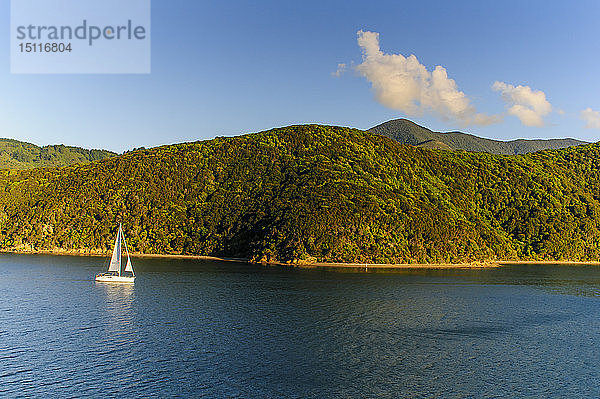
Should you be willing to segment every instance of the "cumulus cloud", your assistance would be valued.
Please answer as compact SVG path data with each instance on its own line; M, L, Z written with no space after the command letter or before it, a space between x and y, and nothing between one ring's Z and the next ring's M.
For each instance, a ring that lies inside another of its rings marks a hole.
M594 111L590 108L586 108L585 110L581 111L580 117L586 122L585 127L587 128L600 129L600 112L596 111Z
M508 114L515 116L520 120L523 125L527 126L544 127L544 122L543 118L552 112L552 106L547 100L544 91L533 90L528 86L516 86L502 82L497 81L492 85L493 90L500 92L504 101L508 104Z
M361 48L363 53L362 63L356 66L356 70L370 82L374 91L377 101L390 108L401 111L410 116L420 115L427 111L432 111L445 119L458 121L463 125L487 125L501 121L500 117L479 113L465 94L459 90L455 81L449 78L446 69L439 65L431 72L413 55L406 57L400 54L386 54L381 51L379 44L379 33L360 30L358 34L358 44Z

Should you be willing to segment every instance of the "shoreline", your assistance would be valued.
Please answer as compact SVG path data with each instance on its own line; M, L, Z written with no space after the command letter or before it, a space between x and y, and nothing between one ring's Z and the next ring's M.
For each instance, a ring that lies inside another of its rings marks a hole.
M131 258L152 259L178 259L205 260L240 263L253 263L249 259L239 258L224 258L211 256L191 255L158 254L150 254L130 253ZM68 251L62 250L58 251L46 250L36 250L32 251L26 250L0 250L0 254L34 255L72 256L87 257L109 257L111 253L107 252L106 253L90 251Z
M584 266L600 266L600 261L533 261L523 260L521 261L496 261L500 266L511 265L563 265Z
M500 264L495 262L477 263L462 263L458 264L438 263L422 264L418 263L410 264L388 264L342 263L331 263L315 262L317 263L293 264L292 266L303 269L313 269L330 270L341 269L362 271L379 270L419 269L473 269L496 268L501 266ZM281 263L276 263L279 265L285 266L289 264Z
M198 260L252 264L256 265L288 267L302 269L310 269L333 270L337 269L362 271L377 270L412 269L480 269L497 268L512 265L561 265L584 266L600 266L600 261L558 261L546 260L542 261L524 260L502 260L482 262L458 263L424 263L384 264L324 262L275 262L255 261L245 258L230 258L211 256L196 255L152 254L131 253L130 257L142 259L165 259ZM90 257L106 257L110 254L92 251L38 250L0 250L1 254L36 255L71 256Z
M194 255L158 254L152 254L130 253L130 257L142 259L161 259L202 260L237 263L244 263L256 265L288 267L302 269L318 269L327 270L342 269L349 270L353 269L358 270L368 270L419 269L471 269L496 268L501 266L499 262L464 263L456 264L444 263L434 264L436 263L424 264L419 263L409 264L396 264L344 263L334 262L330 263L322 262L279 262L253 261L247 258L228 258L212 256ZM108 252L104 253L91 251L41 250L0 250L0 253L8 254L31 255L79 256L84 257L106 257L110 255Z

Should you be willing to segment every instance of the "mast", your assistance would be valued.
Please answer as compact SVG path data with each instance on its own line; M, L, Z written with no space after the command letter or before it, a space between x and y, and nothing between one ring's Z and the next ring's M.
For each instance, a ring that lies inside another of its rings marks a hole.
M122 234L122 225L120 222L119 226L119 230L118 234L119 240L119 255L118 253L119 259L119 269L118 273L119 277L121 276L121 272L122 254L121 246Z

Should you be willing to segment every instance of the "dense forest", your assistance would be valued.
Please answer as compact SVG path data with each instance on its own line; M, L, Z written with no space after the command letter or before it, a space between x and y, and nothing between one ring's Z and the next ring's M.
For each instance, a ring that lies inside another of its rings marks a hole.
M383 136L348 128L304 124L241 136L139 150L88 164L54 168L0 171L0 248L7 250L80 250L106 252L114 239L118 223L122 220L131 251L142 253L209 255L272 261L332 261L380 263L480 261L498 259L598 260L600 252L600 145L593 144L515 156L418 148L400 143Z
M41 167L53 167L64 166L79 163L87 163L117 155L115 153L104 150L90 150L81 148L62 145L52 145L40 147L33 144L12 139L0 138L0 169L27 169Z
M563 139L549 139L500 141L478 137L470 134L459 132L450 132L444 133L434 132L409 120L403 119L395 119L369 129L371 133L387 136L401 143L426 148L453 150L463 150L475 152L486 152L494 154L513 155L525 154L544 150L565 148L588 143L579 140L567 138Z

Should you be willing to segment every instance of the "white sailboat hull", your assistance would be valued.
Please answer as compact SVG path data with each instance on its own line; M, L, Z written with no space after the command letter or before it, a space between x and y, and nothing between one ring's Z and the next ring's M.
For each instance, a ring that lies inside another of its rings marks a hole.
M135 276L127 276L107 275L96 275L95 280L95 281L99 282L110 283L130 284L134 284Z

